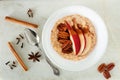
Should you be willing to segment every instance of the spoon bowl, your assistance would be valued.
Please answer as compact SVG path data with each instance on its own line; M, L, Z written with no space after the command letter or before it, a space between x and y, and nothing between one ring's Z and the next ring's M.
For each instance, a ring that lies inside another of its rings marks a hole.
M24 34L28 43L32 45L38 45L39 41L40 43L40 38L39 37L33 30L26 28L24 32ZM35 37L35 38L34 39L34 37Z

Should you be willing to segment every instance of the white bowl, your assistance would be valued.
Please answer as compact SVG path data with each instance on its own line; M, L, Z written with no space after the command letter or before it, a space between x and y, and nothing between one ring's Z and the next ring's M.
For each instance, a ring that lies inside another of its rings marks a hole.
M86 69L92 66L101 58L104 53L107 46L108 38L106 27L103 21L97 13L96 13L92 10L88 8L81 6L70 6L72 7L67 7L59 10L52 14L48 19L44 26L42 34L42 42L43 48L47 56L53 63L54 64L60 68L65 69L63 70L74 71L81 71ZM94 49L90 54L90 55L85 58L85 59L77 61L73 61L65 59L58 54L53 48L51 44L50 35L51 37L51 31L53 27L57 20L64 17L65 16L71 15L72 14L79 14L86 17L91 20L91 21L93 24L94 25L97 37L97 41L96 45Z

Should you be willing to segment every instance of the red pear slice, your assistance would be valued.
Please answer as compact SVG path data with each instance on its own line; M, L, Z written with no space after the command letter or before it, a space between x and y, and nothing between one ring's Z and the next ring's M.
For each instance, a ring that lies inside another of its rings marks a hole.
M79 36L73 29L66 20L65 22L67 27L70 34L70 38L73 44L73 50L77 56L78 52L79 53L81 46Z

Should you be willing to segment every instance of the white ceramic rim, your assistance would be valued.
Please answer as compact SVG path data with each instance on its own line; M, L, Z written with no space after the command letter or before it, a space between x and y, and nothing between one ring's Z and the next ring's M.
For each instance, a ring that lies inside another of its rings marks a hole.
M97 13L90 9L86 7L82 6L69 6L71 7L67 7L59 10L52 14L48 19L45 24L43 28L42 35L42 45L47 57L57 66L65 70L72 71L81 71L86 69L92 66L96 63L98 62L98 61L102 56L105 52L107 46L108 40L108 36L106 27L103 21L99 15ZM86 17L91 20L91 21L93 24L95 28L97 37L97 41L96 45L94 49L87 58L83 59L79 61L73 61L65 59L58 54L53 48L51 44L50 38L51 32L52 29L56 21L61 18L65 16L71 15L73 14L79 14Z

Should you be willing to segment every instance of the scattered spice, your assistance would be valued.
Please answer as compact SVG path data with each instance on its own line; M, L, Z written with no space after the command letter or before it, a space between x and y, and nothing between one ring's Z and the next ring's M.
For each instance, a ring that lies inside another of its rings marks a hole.
M14 67L16 67L16 65L14 64L11 65Z
M110 71L115 67L115 64L114 63L110 63L107 65L104 63L103 63L98 66L98 70L100 73L104 73L103 74L106 79L112 78L111 77Z
M33 18L33 12L30 8L27 13L28 15L28 16Z
M9 65L10 69L14 69L12 68L14 67L10 66Z
M11 70L13 70L16 66L17 68L16 63L15 61L10 62L12 61L9 61L4 64L8 65Z
M24 39L24 35L23 37L20 33L19 35L20 36L16 38L17 42L16 44L18 45L21 41L21 39ZM22 41L21 46L22 49L24 45Z
M9 61L5 63L7 65L11 62Z
M39 52L33 53L32 51L31 54L28 54L29 58L27 59L32 60L33 60L34 63L36 61L40 62L39 57L41 57L41 53L40 55Z
M17 39L16 37L17 43L15 44L19 44L20 40L21 39L17 37Z
M23 42L21 45L21 48L23 48Z
M20 33L19 35L23 40L24 38Z
M13 64L16 64L15 60L14 62L13 60Z

